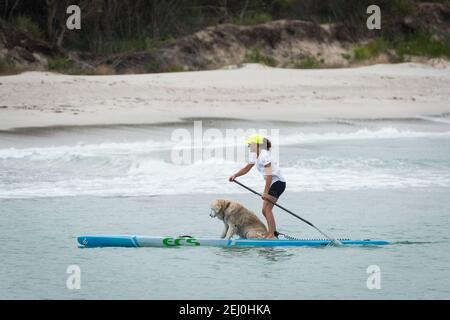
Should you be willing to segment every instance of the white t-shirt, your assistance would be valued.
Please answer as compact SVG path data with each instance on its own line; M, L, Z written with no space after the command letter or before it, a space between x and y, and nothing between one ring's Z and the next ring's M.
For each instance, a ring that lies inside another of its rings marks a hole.
M264 179L266 179L266 174L264 170L266 165L270 163L272 171L272 184L277 181L285 182L285 179L280 170L276 161L272 160L270 151L264 150L264 149L260 151L259 158L255 152L250 152L249 157L249 161L247 161L251 164L255 164L258 171L263 175Z

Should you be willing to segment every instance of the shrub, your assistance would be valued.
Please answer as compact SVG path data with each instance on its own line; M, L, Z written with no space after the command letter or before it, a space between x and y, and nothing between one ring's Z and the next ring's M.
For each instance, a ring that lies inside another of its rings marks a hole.
M50 58L48 61L48 69L54 71L56 71L64 73L70 73L70 72L73 67L73 63L68 58L59 56L58 57Z
M389 46L388 42L382 38L377 39L365 44L354 46L353 51L354 59L357 61L361 61L377 57L379 54L387 50Z
M277 63L275 59L271 57L264 55L260 53L259 49L253 49L245 55L243 63L258 63L273 67L276 66Z
M387 40L382 37L363 45L358 45L353 48L354 59L357 61L361 61L373 58L390 49L396 53L400 61L404 61L406 56L424 56L433 58L440 57L445 57L450 58L450 42L446 42L433 38L433 36L425 34L410 34L399 39L391 40Z
M307 56L299 62L296 63L294 67L296 68L303 69L309 69L318 68L325 62L324 59L317 60L315 57L311 56Z
M17 73L17 70L13 63L8 59L0 56L0 75L4 75Z
M270 14L262 12L257 12L259 13L255 13L252 15L245 17L242 19L239 17L232 19L232 23L234 23L244 25L253 25L260 24L272 21L274 19L273 18Z
M439 40L434 38L430 35L420 34L415 34L407 36L402 39L392 43L392 45L398 55L403 59L405 55L414 55L432 57L434 58L444 56L450 59L450 43Z
M26 33L31 37L35 39L38 39L42 38L42 33L38 25L30 18L26 16L18 16L14 21L14 23L15 27L21 31Z
M417 10L417 5L414 0L389 0L389 6L388 8L391 12L403 15L407 15L415 13Z
M161 69L163 70L160 71L165 72L183 72L190 71L189 68L178 65L171 65L169 66Z

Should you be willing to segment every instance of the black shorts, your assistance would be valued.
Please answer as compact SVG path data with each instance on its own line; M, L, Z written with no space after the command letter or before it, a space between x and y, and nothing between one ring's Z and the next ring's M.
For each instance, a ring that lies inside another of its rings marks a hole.
M270 188L268 194L276 198L279 198L284 191L286 187L286 183L281 181L277 181L273 183Z

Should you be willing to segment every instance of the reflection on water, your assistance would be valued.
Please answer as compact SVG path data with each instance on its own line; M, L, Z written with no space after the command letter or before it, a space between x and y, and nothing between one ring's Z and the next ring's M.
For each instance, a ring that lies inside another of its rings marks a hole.
M277 247L221 247L219 251L216 252L217 255L224 257L228 257L233 258L242 256L255 257L259 257L274 262L283 260L283 261L287 260L295 254L291 251L292 249Z

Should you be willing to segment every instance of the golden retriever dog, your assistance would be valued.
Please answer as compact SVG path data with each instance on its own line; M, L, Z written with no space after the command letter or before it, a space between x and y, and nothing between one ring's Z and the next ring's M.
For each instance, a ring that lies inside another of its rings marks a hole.
M265 226L254 213L246 208L238 202L224 199L216 199L211 202L211 212L210 216L213 218L216 217L224 222L225 227L220 238L225 238L229 239L236 234L243 238L262 238L266 235L267 231Z

